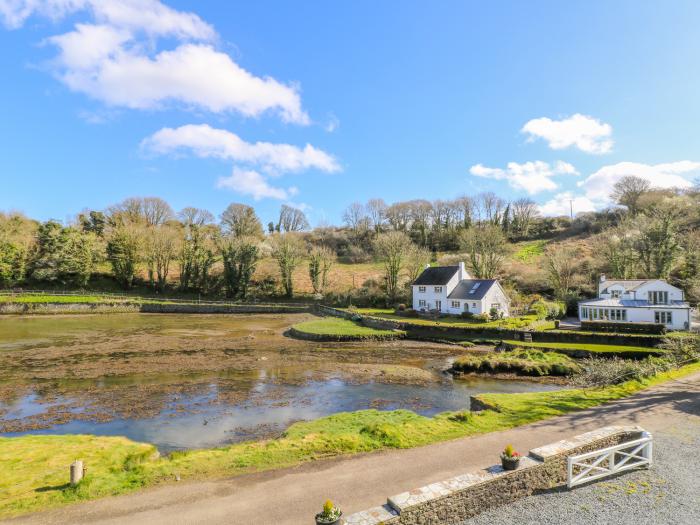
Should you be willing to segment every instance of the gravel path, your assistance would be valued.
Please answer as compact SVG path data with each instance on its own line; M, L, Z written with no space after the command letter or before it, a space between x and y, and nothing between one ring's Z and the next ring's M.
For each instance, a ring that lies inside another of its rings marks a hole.
M484 513L466 521L462 525L552 524L563 525L570 524L653 525L668 524L681 525L700 524L700 455L700 418L689 416L685 420L665 431L654 433L654 465L648 470L639 470L577 488L572 491L562 490L536 495Z

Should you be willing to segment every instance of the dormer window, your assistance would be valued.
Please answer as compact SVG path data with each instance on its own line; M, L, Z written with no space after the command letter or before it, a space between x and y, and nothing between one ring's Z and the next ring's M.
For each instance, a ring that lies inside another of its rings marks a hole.
M426 291L426 287L424 286L420 286L419 285L418 290L421 293L425 293Z
M611 298L620 298L621 294L621 291L619 290L611 290Z
M668 304L668 291L648 291L648 299L651 304Z
M437 293L442 293L442 286L435 286L434 288L434 292Z

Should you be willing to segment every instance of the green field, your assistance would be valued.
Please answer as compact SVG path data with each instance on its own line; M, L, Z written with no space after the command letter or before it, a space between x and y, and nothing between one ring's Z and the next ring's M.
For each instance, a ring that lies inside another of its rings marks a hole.
M580 350L595 353L623 353L628 352L654 354L660 353L660 349L636 346L576 343L542 342L527 342L512 340L503 340L504 343L523 348L547 349L550 350L573 351Z
M473 413L467 411L443 413L427 418L405 410L387 412L372 410L337 414L312 421L293 424L281 438L230 445L222 448L175 453L165 458L155 458L153 446L135 443L123 438L67 435L61 436L29 436L14 438L0 438L0 494L0 518L88 499L130 492L141 487L174 481L176 475L184 481L228 476L289 466L334 456L391 448L408 448L460 437L506 429L629 396L646 387L700 370L700 362L647 380L626 382L619 385L594 389L580 389L518 394L486 394L478 396L480 400L499 409ZM69 464L76 458L84 460L88 469L86 479L75 488L67 486Z
M519 375L534 376L569 376L581 369L571 357L555 352L545 352L534 349L530 350L517 350L479 355L471 354L459 357L453 362L453 370L460 372L502 373L515 373Z
M539 240L535 241L522 243L514 254L514 258L522 262L527 263L531 262L534 259L544 254L544 248L548 241L544 240Z

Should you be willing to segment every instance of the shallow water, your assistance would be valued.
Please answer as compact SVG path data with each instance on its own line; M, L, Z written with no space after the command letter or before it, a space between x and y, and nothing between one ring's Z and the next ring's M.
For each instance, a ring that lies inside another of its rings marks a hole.
M441 372L453 357L456 348L407 342L370 345L333 344L327 345L290 340L282 334L289 325L306 317L302 315L201 316L175 315L120 314L105 316L19 317L0 318L0 366L4 379L0 383L0 429L5 437L33 433L83 433L126 436L135 440L153 443L163 451L217 446L228 443L277 435L293 422L312 419L338 412L373 408L384 410L406 408L427 416L443 411L469 408L469 395L485 392L519 392L549 390L557 387L532 382L485 379L454 379Z

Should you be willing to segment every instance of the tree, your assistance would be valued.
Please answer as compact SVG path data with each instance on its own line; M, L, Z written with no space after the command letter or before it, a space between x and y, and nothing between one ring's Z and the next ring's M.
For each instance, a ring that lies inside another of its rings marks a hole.
M111 264L114 276L123 288L128 289L132 287L139 265L142 260L142 253L144 241L143 227L128 220L123 220L116 223L109 227L107 242L107 258Z
M510 214L512 218L512 223L511 227L516 236L520 238L524 238L527 237L534 221L537 217L539 213L536 203L530 199L526 198L522 198L513 202L510 208ZM506 218L506 215L504 215L504 222Z
M290 232L288 233L276 234L271 237L270 242L272 249L272 255L279 267L285 295L288 297L293 297L293 272L303 259L305 252L301 239L295 234Z
M646 277L667 279L680 252L680 241L677 234L677 223L676 210L672 207L665 207L654 210L651 216L638 216L635 222L640 230L635 244L639 259Z
M471 228L463 232L460 239L462 248L467 250L470 269L475 277L481 279L486 279L495 278L501 270L507 247L507 241L501 229L497 226L493 224L485 224L485 225Z
M431 259L431 252L425 248L418 246L411 242L407 251L405 267L407 277L409 283L413 283L429 263Z
M173 218L174 214L172 209L168 203L162 199L157 197L147 197L142 199L141 209L142 211L143 219L146 225L153 227L162 225Z
M614 278L619 279L631 279L637 274L638 264L638 257L635 245L637 241L638 231L631 221L624 220L617 226L606 230L595 239L596 252L602 260L607 272Z
M248 236L257 237L262 237L263 233L262 225L253 208L245 204L231 203L221 215L221 223L224 233L236 237L244 237Z
M29 257L35 246L35 235L37 226L36 222L29 219L18 213L7 214L0 212L0 286L5 287L13 286L25 280L29 265Z
M335 253L329 248L325 246L314 246L309 253L309 275L313 288L314 294L323 294L327 285L328 274L332 265L335 260Z
M222 255L224 270L224 284L227 296L232 298L243 299L247 298L248 288L260 258L259 239L255 236L229 236L221 242L220 249Z
M475 203L475 209L478 214L479 221L496 225L500 224L502 217L502 212L505 205L505 201L490 191L477 195Z
M309 223L303 211L297 208L286 205L282 205L277 226L277 231L286 232L296 232L305 230L309 228Z
M49 221L39 226L37 233L37 252L33 261L31 274L32 278L38 281L52 281L79 286L85 286L94 270L95 265L97 240L95 234L72 227L65 227L54 221Z
M213 265L216 261L216 245L219 235L219 229L213 224L214 216L206 210L188 207L180 211L180 218L183 224L183 237L179 256L180 262L180 289L185 290L190 289L202 293L208 293L211 279L210 272Z
M553 289L557 299L561 300L565 300L569 297L575 285L580 284L581 280L581 276L579 272L581 257L581 253L580 249L554 245L548 247L545 253L546 257L547 273L549 282Z
M166 224L146 228L144 238L144 251L149 280L150 285L160 291L164 291L167 283L167 279L172 262L177 256L181 247L182 233L180 228Z
M94 233L102 238L107 222L107 218L103 212L93 210L85 213L81 213L78 217L78 221L83 231Z
M651 187L650 181L634 176L624 176L613 186L613 190L610 196L617 203L626 207L632 216L636 216L638 212L638 203L640 199Z
M379 234L374 242L375 252L379 260L383 262L386 292L389 301L393 303L398 295L400 273L404 266L409 248L412 244L410 238L403 232L393 231Z
M383 199L370 199L365 207L371 224L376 234L380 233L386 220L387 206Z
M359 240L367 229L369 228L370 223L370 219L367 214L365 206L358 202L354 202L346 208L343 214L343 222L352 230L355 241Z

